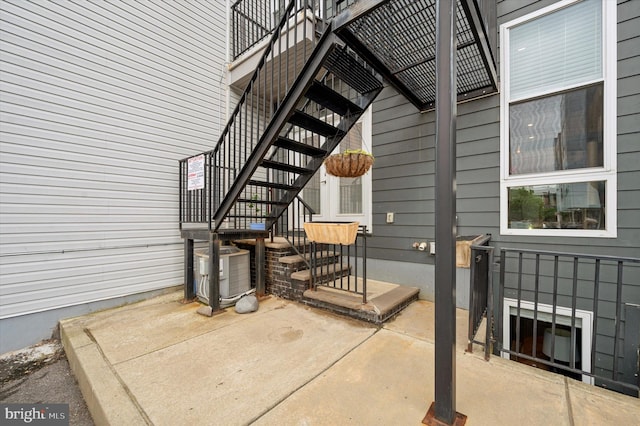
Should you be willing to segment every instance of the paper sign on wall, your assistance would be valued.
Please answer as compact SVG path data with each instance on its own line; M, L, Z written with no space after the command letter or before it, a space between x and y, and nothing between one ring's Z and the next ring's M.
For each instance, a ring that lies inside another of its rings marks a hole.
M188 190L190 191L204 188L205 184L205 180L204 165L205 161L204 154L202 154L195 157L188 158Z

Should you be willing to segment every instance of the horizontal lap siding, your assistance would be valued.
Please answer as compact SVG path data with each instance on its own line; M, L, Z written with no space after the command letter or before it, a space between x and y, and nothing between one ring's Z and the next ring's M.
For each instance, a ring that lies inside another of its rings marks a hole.
M178 226L178 160L213 147L225 122L226 96L221 84L226 48L224 7L217 2L129 2L113 4L105 2L29 2L4 0L0 6L1 60L0 223L0 318L120 296L182 284L182 247Z
M424 254L410 248L413 242L426 240L433 237L434 185L434 133L435 125L432 114L419 114L417 110L391 88L387 88L381 94L373 107L373 153L377 159L372 170L372 199L374 236L368 240L368 257L388 260L421 263L424 259ZM386 212L395 212L394 224L386 224Z
M421 114L410 104L399 101L404 99L389 88L385 90L374 106L373 132L374 152L376 163L372 170L374 222L374 237L368 241L368 256L375 258L422 263L433 263L434 258L412 248L413 242L433 241L435 236L435 112ZM499 229L499 157L499 101L497 95L459 105L457 121L457 199L460 234L481 233L497 233ZM394 224L386 224L386 212L395 212Z
M640 131L640 68L637 63L640 56L640 3L636 1L619 1L617 11L617 136L617 238L590 238L501 236L497 224L492 237L492 245L499 247L512 247L618 256L640 257L640 147L637 142ZM616 326L617 264L601 268L596 337L596 363L593 367L597 374L609 375L613 365L612 351ZM621 338L624 339L625 304L640 304L640 265L627 263L624 270L622 291ZM579 267L579 280L577 284L577 307L589 311L594 311L593 292L594 269L590 261L582 260ZM505 1L498 4L499 23L508 21L550 4L550 2L539 2L528 6L522 11L509 10L516 2ZM559 305L571 307L572 283L569 278L560 288ZM540 303L552 303L549 285L551 266L540 269L548 276L541 278L541 284L546 280L547 288L541 287ZM516 280L506 278L506 287L511 288L511 297L515 295ZM569 271L565 276L572 276L572 262L564 260L565 266ZM533 272L529 271L529 275L522 278L532 286ZM523 292L523 298L533 301L533 292Z
M498 247L503 246L640 257L640 147L638 143L640 116L640 69L637 65L640 57L640 9L638 1L618 1L618 130L617 148L618 152L618 238L584 238L501 236L499 202L500 160L499 96L495 95L458 105L457 130L457 209L459 235L492 234L492 243ZM373 111L373 147L376 163L372 171L373 187L374 237L369 240L369 257L390 260L432 264L434 258L411 248L414 241L434 240L435 112L421 114L392 88L387 88L375 103ZM497 3L498 25L555 3L551 0L525 2L503 1ZM386 212L395 212L395 223L386 225Z

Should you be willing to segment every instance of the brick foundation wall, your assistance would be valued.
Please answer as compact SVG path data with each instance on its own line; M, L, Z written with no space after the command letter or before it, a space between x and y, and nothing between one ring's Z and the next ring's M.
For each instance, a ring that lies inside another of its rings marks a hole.
M274 289L278 293L274 292L274 293L281 297L293 300L301 300L303 296L304 291L308 289L308 282L304 281L292 280L291 275L294 272L307 269L305 262L298 262L296 263L280 263L282 274L274 278L276 279Z
M295 254L293 248L272 248L266 247L266 281L267 293L273 294L278 296L287 298L289 284L287 283L286 276L285 264L281 263L279 259L286 256L290 256Z
M295 263L284 263L280 262L280 258L287 256L291 256L296 254L292 247L283 247L280 243L270 248L268 243L265 250L266 257L265 261L266 271L265 281L267 294L272 294L284 298L292 300L301 300L304 292L307 288L308 284L304 282L292 282L291 277L291 273L301 270L307 269L303 262ZM255 287L256 282L255 259L255 244L251 242L241 242L238 241L234 243L238 248L250 251L250 269L252 286Z

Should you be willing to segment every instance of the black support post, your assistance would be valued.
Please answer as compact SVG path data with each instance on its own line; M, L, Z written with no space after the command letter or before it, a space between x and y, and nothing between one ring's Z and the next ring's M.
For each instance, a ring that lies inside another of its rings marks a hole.
M209 299L209 305L213 314L220 311L220 249L221 243L216 233L210 232L209 235Z
M194 283L194 240L189 238L184 238L184 301L190 301L195 298Z
M262 236L256 239L255 260L256 282L256 293L257 297L263 297L266 293L266 253L265 240Z
M435 237L437 245L435 263L435 399L422 422L429 425L463 425L467 417L456 412L456 356L455 352L456 322L456 299L455 295L456 279L455 263L456 257L456 126L457 105L455 26L456 10L456 0L436 0L436 140Z

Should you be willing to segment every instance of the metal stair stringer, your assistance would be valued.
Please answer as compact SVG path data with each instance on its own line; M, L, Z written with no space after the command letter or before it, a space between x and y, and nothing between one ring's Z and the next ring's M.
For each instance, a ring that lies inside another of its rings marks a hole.
M382 89L382 78L347 53L345 46L332 30L330 25L322 36L286 95L267 124L258 142L213 216L214 232L226 232L220 227L225 218L233 218L246 225L249 216L238 213L243 211L242 205L254 208L258 205L265 206L269 213L263 218L266 231L274 224L300 192L322 164L323 160L341 141ZM286 137L292 128L298 128L298 133L313 134L316 139L325 141L321 146L312 146ZM342 81L357 95L351 100L342 87L335 89L316 79L324 69L325 76L331 74L331 84L338 80ZM290 154L304 155L304 161L298 160L281 162L272 160L277 149ZM260 168L266 171L260 176L283 173L288 177L272 181L257 180L256 171ZM311 115L321 109L329 116L338 116L338 124L329 123L325 118ZM267 189L269 196L260 198L255 192L256 188ZM304 109L312 102L310 112Z
M214 230L219 230L221 224L248 183L255 171L260 165L274 142L294 111L296 105L303 96L306 89L311 83L322 66L324 60L336 46L337 38L333 31L327 30L323 35L291 89L279 107L269 123L258 144L251 154L248 160L236 178L234 183L213 216L215 225Z
M340 124L340 128L343 136L331 138L321 147L328 155L337 147L348 132L356 123L364 112L371 104L382 90L382 85L381 87L362 96L361 113L348 115L344 117ZM308 183L312 175L300 175L291 185L297 188L301 188L298 192L286 191L282 197L278 199L278 204L274 209L273 219L275 220L285 211L287 206L294 200L304 186ZM317 171L322 165L326 157L313 157L307 164L307 168Z

